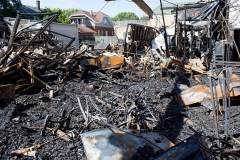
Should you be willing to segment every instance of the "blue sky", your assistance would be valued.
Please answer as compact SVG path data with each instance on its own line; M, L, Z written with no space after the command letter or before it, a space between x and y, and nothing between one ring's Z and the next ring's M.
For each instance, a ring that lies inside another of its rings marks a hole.
M106 4L105 0L40 0L41 6L41 8L49 7L50 8L55 8L66 9L73 8L80 9L88 11L92 10L93 11L98 11ZM120 12L133 12L140 17L146 14L134 3L130 1L132 0L118 0L116 1L110 1L102 10L102 12L110 16L110 17L114 17L116 15ZM161 1L157 0L145 0L145 1L149 6L152 10L159 6ZM21 0L24 5L36 6L36 0ZM174 3L179 2L185 2L196 1L194 0L167 0Z

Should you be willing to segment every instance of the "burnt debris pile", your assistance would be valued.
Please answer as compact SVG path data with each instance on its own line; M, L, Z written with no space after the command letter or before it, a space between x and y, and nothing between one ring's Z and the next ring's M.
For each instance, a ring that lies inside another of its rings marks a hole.
M110 44L102 43L95 45L83 43L76 47L72 46L75 38L48 29L49 25L58 17L59 13L36 14L47 18L25 25L21 19L24 14L18 14L12 27L11 35L1 40L0 77L0 159L86 159L90 160L101 159L221 159L240 159L240 109L239 102L240 90L239 73L240 69L238 45L232 34L238 34L231 28L227 18L228 4L221 1L214 1L202 5L198 10L194 10L195 16L190 19L179 20L172 26L160 32L155 28L134 24L128 24L124 43L114 43ZM59 44L56 35L64 36L70 40L67 44ZM180 14L187 11L189 5L184 8L176 8L175 12ZM46 23L41 27L37 27L42 21Z

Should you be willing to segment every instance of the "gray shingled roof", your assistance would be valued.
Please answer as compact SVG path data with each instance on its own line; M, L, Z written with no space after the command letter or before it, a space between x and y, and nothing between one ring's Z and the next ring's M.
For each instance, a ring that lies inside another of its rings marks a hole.
M20 8L20 12L23 13L38 13L42 11L40 10L39 10L35 7L26 5L22 5Z

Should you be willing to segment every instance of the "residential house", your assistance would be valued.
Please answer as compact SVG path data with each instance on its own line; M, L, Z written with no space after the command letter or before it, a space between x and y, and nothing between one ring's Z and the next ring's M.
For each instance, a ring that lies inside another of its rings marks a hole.
M109 16L101 12L94 12L90 11L90 12L82 10L79 11L73 14L69 17L71 19L72 23L78 24L79 35L80 41L83 40L94 40L94 36L114 36L114 26Z

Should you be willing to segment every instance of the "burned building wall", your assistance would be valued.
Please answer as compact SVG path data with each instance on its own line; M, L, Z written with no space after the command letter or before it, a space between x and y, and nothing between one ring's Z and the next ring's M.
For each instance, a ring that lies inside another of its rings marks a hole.
M67 35L71 37L75 37L75 41L72 44L72 46L77 46L79 43L78 33L78 29L76 24L66 24L56 23L52 23L49 27L48 29L62 34ZM69 39L60 35L57 35L57 36L59 43L68 43L69 41ZM45 25L45 23L42 24Z
M192 17L190 18L195 17L197 16L197 10L199 9L193 8L188 8L190 9L186 9L186 19L190 19L188 18ZM178 20L183 21L185 20L185 9L180 9L182 10L178 11Z

